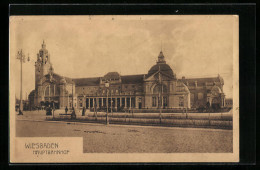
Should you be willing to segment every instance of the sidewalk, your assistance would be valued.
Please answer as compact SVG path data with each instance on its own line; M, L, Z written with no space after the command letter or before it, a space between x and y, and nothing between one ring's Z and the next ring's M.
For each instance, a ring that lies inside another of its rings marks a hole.
M170 114L166 113L162 114L161 120L158 113L109 113L109 124L119 124L155 126L187 127L194 128L232 129L233 125L232 117L230 113L225 113L221 115L218 113L213 114L208 117L209 113L188 113L187 115L180 113L174 113ZM43 110L39 111L24 111L24 116L17 115L16 118L18 120L44 121L55 121L80 122L95 123L99 123L103 124L106 123L106 112L98 112L96 117L94 113L87 110L84 117L81 110L76 110L76 119L72 120L70 115L59 115L66 112L62 110L58 110L54 111L54 118L53 115L46 116L46 112ZM70 111L67 113L69 114L72 112ZM223 119L219 119L222 117Z
M16 113L16 119L19 120L46 120L46 117L48 118L52 118L53 116L53 115L46 116L46 115L46 111L44 110L36 110L32 111L23 111L23 115L18 115L18 113ZM90 117L93 117L93 112L89 112L89 110L86 111L85 116L82 116L82 111L80 110L76 110L76 114L77 118L82 119L86 118L87 116L88 118L88 114ZM60 116L59 114L65 114L65 111L63 110L55 110L54 113L54 117L57 118L61 117ZM70 112L72 111L68 111L68 114L72 113Z

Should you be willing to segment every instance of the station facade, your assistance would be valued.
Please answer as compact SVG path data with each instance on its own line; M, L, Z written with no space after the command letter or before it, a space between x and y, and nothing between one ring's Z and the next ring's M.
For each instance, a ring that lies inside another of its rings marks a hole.
M131 75L121 75L117 72L110 72L102 77L86 78L69 78L55 73L50 60L50 54L46 48L46 44L43 42L42 47L37 55L37 60L35 63L35 90L32 91L29 96L30 106L41 106L54 101L56 108L62 109L66 107L70 107L80 108L84 107L88 109L95 107L100 108L108 106L116 109L121 108L130 108L141 109L152 108L156 109L160 107L163 108L187 108L204 106L208 103L211 105L219 105L219 107L225 107L225 96L223 92L223 88L224 82L223 78L219 76L207 78L198 78L188 79L184 77L177 79L176 75L168 64L166 63L164 55L162 51L159 54L157 62L150 69L147 74ZM105 83L109 83L109 87L105 87Z

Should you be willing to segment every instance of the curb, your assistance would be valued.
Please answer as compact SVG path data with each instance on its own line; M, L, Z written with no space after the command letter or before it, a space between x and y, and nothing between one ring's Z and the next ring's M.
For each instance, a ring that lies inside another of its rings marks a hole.
M200 130L212 130L219 131L217 130L223 131L227 131L233 130L232 128L228 128L209 126L201 126L183 125L184 126L176 125L169 125L151 124L132 123L127 123L121 122L123 123L114 122L110 122L110 123L108 126L123 126L134 127L138 127L145 128L143 127L152 128L167 128L174 129L172 128L181 129ZM106 122L98 121L100 122L92 121L88 121L70 120L53 120L49 119L41 120L23 119L17 119L15 120L22 121L41 122L56 123L67 124L71 124L78 125L76 124L82 125L86 124L95 126L99 125L98 126L102 125L103 126L107 126L105 123Z

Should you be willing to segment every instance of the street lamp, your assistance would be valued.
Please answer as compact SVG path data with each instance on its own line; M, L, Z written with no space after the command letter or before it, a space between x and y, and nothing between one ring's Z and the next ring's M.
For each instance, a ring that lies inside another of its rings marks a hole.
M52 86L53 88L53 95L49 97L53 98L52 99L52 110L53 120L54 118L54 111L55 107L54 103L55 93L54 95L55 89L53 77L53 68L51 67L49 71L50 81L51 86L50 87L50 96L52 94L51 89Z
M73 95L73 83L72 84L72 110L74 108L74 104ZM73 80L71 81L73 82Z
M96 120L97 120L97 102L98 102L96 97L93 98L94 111L94 115ZM97 96L97 92L96 91L95 96Z
M161 75L160 64L159 67L159 79L158 77L159 81L159 95L158 93L159 97L159 108L160 112L159 116L160 122L161 124L162 114L162 109L161 111L163 102L162 98L163 88L163 87Z
M112 90L110 91L111 105L111 113L113 117L113 104L114 104L112 96Z
M106 117L106 124L109 125L108 111L108 93L109 87L109 83L107 80L105 83L105 87L107 88L107 92L106 103L107 108Z
M21 80L20 85L20 98L19 111L18 115L23 115L23 111L22 113L23 109L22 94L22 63L25 63L26 62L26 58L24 54L23 53L22 49L19 51L18 51L16 59L20 60L21 68L20 75L21 73L20 78L20 82ZM28 55L27 61L29 62L30 61L29 54Z

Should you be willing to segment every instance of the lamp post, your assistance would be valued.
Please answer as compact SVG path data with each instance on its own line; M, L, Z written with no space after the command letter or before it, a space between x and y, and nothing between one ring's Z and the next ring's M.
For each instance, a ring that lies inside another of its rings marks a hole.
M72 84L72 110L74 108L74 104L73 95L73 83ZM73 80L71 81L73 82Z
M83 108L82 112L82 116L85 116L86 108L86 97L84 91L83 92L83 99L82 104Z
M23 111L22 113L23 109L22 94L22 64L26 62L26 58L24 54L23 53L22 49L19 51L18 51L16 59L20 60L21 67L20 76L20 98L19 111L18 115L23 115ZM28 55L27 61L29 62L30 61L29 54Z
M55 107L54 100L55 95L54 92L55 94L55 89L53 77L53 68L51 67L49 71L50 81L51 84L50 89L50 94L51 96L50 96L52 99L52 110L53 120L54 118L54 111ZM53 88L53 94L52 96L51 93L52 95L51 89L52 86Z
M109 86L109 82L107 81L105 82L105 86L107 89L106 88L107 92L106 103L107 108L106 117L106 124L109 125L108 111L108 94Z
M52 107L53 107L52 111L53 113L52 112L53 118L54 120L54 111L55 107L54 102L54 92L53 94L52 97L53 95L52 100ZM50 84L54 87L52 88L56 88L53 86L53 83Z
M111 113L113 117L113 102L114 104L112 96L112 91L110 91L111 104Z
M97 120L97 102L98 102L96 97L93 98L94 111L94 115L96 120ZM97 92L96 91L95 96L97 96Z
M162 99L163 86L162 81L161 75L160 64L159 67L159 108L160 112L159 116L160 122L161 124L162 114L162 110L161 110L163 102Z

